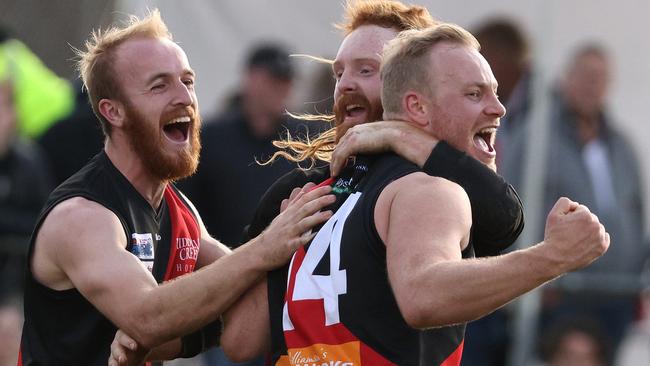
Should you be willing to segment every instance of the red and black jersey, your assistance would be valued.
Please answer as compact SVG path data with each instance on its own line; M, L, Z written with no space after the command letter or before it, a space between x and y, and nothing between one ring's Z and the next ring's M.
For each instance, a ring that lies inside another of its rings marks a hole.
M111 162L105 153L101 152L82 169L54 190L39 218L31 240L29 251L29 263L33 254L35 241L40 227L52 208L64 200L74 197L82 197L96 202L112 211L119 219L122 224L128 244L125 249L141 260L159 283L193 271L200 247L200 229L195 214L178 190L171 184L167 185L161 206L157 211L149 204ZM24 301L25 322L23 328L19 366L48 365L106 365L110 352L110 346L117 328L75 289L58 291L42 285L32 276L31 265L27 267ZM77 245L90 245L82 242Z
M412 328L405 321L399 309L387 276L386 249L377 232L374 221L374 209L379 194L390 183L403 176L419 170L416 166L394 155L387 154L370 159L360 158L351 170L337 179L333 185L333 190L337 195L336 212L319 230L308 246L297 251L287 268L271 272L268 277L268 286L272 341L271 360L275 366L296 365L431 365L458 366L461 358L464 324L424 331ZM471 244L462 256L474 256Z

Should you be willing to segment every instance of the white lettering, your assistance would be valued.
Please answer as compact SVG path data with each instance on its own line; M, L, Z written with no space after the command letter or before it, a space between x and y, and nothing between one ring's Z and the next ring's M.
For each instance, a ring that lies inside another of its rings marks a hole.
M179 256L180 260L189 260L187 259L195 260L197 259L199 250L197 249L199 248L189 247L184 247L179 250Z

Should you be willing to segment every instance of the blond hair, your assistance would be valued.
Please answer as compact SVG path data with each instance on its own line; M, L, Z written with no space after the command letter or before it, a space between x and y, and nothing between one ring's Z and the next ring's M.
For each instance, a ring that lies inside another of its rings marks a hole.
M380 72L383 85L381 96L383 108L387 115L402 113L401 100L404 94L411 89L431 96L431 76L429 72L430 66L429 52L437 43L448 42L465 46L479 50L481 46L473 35L458 25L448 23L444 23L439 25L422 30L411 30L400 33L397 37L389 42L384 49Z
M111 130L110 125L99 111L98 104L101 99L117 99L122 96L120 86L114 69L115 57L115 51L118 46L131 39L140 37L147 38L162 38L172 40L172 36L162 19L159 10L155 9L150 11L148 15L141 19L131 14L126 24L122 27L113 26L106 30L96 30L92 32L90 38L84 43L86 51L74 49L78 57L77 66L80 77L87 92L93 111L99 120L104 134L109 137Z
M415 5L406 5L398 1L388 0L350 0L346 3L342 22L334 25L346 36L363 25L374 25L386 28L391 28L400 31L412 29L423 29L439 23L430 14L426 8ZM336 126L311 139L302 140L293 138L288 133L286 139L273 142L274 146L284 150L276 152L265 164L269 163L280 157L298 163L309 160L308 168L312 168L317 160L329 162L337 143ZM293 115L292 116L302 120L331 122L335 121L335 115Z

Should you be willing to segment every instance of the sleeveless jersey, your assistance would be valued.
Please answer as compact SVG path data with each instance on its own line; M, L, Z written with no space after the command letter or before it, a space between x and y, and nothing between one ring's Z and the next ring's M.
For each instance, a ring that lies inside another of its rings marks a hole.
M456 366L460 364L464 331L464 324L424 331L412 328L406 323L399 309L388 279L386 263L386 248L377 231L374 222L374 209L379 194L391 182L403 176L420 170L416 166L391 153L374 158L364 157L356 162L351 176L342 175L333 185L333 190L337 195L337 211L319 230L310 244L296 252L287 268L269 273L268 283L272 341L271 360L277 366L292 365L336 365L340 366L363 365L433 365ZM471 245L463 253L463 257L473 256ZM358 172L367 172L361 179Z
M128 244L125 249L141 260L159 283L193 271L200 247L200 232L198 222L188 203L176 188L170 183L166 187L160 209L156 211L111 162L105 153L101 152L82 169L53 191L37 222L31 241L28 256L30 264L39 228L49 213L60 202L73 197L82 197L96 202L112 211L120 219ZM106 365L110 352L110 346L117 328L75 289L57 291L43 285L35 279L28 264L26 275L24 302L25 319L18 365L30 366L35 365Z

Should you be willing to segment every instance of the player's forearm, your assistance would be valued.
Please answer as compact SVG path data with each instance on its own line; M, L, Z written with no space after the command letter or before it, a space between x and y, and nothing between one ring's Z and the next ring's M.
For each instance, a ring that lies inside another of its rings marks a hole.
M267 296L267 280L263 279L250 289L231 307L225 313L223 317L224 321L223 333L221 339L221 345L224 352L231 361L240 362L248 361L256 357L263 355L269 348L270 336L270 329ZM247 347L242 347L243 343Z
M406 301L400 301L400 307L410 325L419 328L435 327L471 321L486 315L529 291L560 275L562 271L560 264L544 254L542 247L534 247L525 250L513 252L502 256L436 263L414 275L409 291L403 295Z
M417 128L405 123L387 129L388 133L386 137L390 144L391 149L398 155L422 168L424 167L434 148L439 143L437 139Z
M182 348L181 338L176 338L157 347L153 349L150 353L147 358L149 361L153 361L172 360L180 357Z
M241 294L264 274L268 269L251 244L245 244L231 254L189 275L184 276L154 288L144 297L131 318L132 322L121 326L128 334L132 335L137 342L146 348L152 349L163 343L193 332L216 319L230 306L234 303Z

